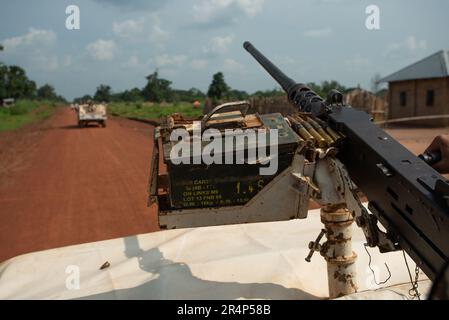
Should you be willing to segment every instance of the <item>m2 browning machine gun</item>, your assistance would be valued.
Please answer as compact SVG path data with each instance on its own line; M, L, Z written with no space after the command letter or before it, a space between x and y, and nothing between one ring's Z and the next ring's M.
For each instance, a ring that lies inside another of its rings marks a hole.
M381 253L404 249L431 280L444 279L446 275L441 271L449 258L449 183L423 160L415 156L372 122L368 114L344 105L341 93L332 90L325 101L304 84L298 84L284 74L247 41L243 46L284 89L291 103L298 111L284 118L280 113L262 115L249 112L250 104L245 101L227 103L216 107L199 121L188 120L177 114L167 117L155 131L155 143L149 187L150 203L157 202L159 226L166 229L298 219L306 219L310 198L321 206L321 220L324 226L316 240L309 244L310 252L305 261L310 261L314 252L319 251L327 263L329 290L331 299L357 291L355 268L356 255L351 248L352 231L351 225L354 221L363 230L368 247L379 247ZM369 200L368 211L362 204L357 193L360 189ZM251 132L257 132L257 143L250 142ZM236 142L227 149L227 141ZM276 170L268 170L274 162ZM249 155L257 151L257 158ZM326 243L319 243L325 235ZM386 231L380 230L379 221ZM426 156L434 161L437 157ZM441 285L439 291L446 291Z
M326 102L304 84L298 84L284 74L250 43L245 41L244 47L284 89L291 104L301 112L310 113L323 121L334 130L344 135L338 146L338 158L344 165L351 178L369 200L369 209L374 214L354 216L357 226L364 228L368 246L378 246L381 252L404 249L431 280L443 273L449 257L449 182L425 162L414 155L372 122L368 114L343 104L342 95L336 91L331 92ZM375 227L378 219L387 231L385 235Z

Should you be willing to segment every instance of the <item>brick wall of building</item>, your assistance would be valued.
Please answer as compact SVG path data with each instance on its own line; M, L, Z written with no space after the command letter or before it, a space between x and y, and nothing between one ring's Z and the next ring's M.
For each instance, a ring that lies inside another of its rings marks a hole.
M444 78L426 79L393 82L389 84L389 103L388 119L394 119L418 116L449 114L449 77ZM449 125L449 120L433 121L423 120L413 122L414 125ZM433 90L434 94L434 100L431 106L427 105L427 98L428 90ZM401 92L405 92L406 96L406 106L401 106Z

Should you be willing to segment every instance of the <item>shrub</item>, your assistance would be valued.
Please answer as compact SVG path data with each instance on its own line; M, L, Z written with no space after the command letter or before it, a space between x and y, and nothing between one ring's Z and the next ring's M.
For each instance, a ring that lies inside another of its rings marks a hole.
M13 106L9 108L9 113L12 115L21 115L25 114L29 112L37 107L37 103L32 101L26 100L18 100Z

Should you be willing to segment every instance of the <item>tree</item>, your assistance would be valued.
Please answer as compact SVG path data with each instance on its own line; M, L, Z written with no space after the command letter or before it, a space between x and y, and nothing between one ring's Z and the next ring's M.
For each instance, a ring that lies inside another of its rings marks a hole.
M285 96L285 92L280 88L278 87L271 90L259 90L252 94L251 96L254 97L272 97Z
M347 88L342 85L336 81L334 80L330 80L332 81L325 81L321 82L321 85L317 84L313 82L307 84L312 90L324 99L327 99L328 93L333 89L335 89L343 93L347 92Z
M112 97L111 87L107 85L101 84L102 85L98 86L94 95L94 100L98 102L110 102Z
M223 73L219 72L215 74L214 73L212 81L208 89L207 96L213 100L215 102L224 98L228 97L230 89L228 85L226 84Z
M48 84L46 84L42 86L37 90L37 98L43 100L58 100L58 97L55 92L54 87Z
M110 101L121 102L139 102L143 101L143 97L142 92L140 89L135 87L136 88L134 88L130 90L127 89L121 92L111 94L111 96Z
M200 100L205 98L206 96L202 91L196 88L192 88L187 91L187 92L189 96L190 96L193 101L196 100Z
M0 100L6 98L7 98L8 93L7 90L7 83L8 79L7 77L8 71L8 67L2 63L0 61Z
M33 98L36 93L36 83L28 79L25 70L18 66L9 66L6 72L5 89L7 97L11 97L16 99L21 98Z
M196 88L192 88L188 90L173 90L174 98L176 101L180 101L189 102L191 103L198 100L202 100L205 99L205 94L200 90Z
M131 102L135 102L143 100L143 98L141 90L137 88L134 88L130 90L125 90L125 91L119 94L118 93L117 99L122 101Z
M325 99L326 99L330 91L334 89L340 91L338 92L345 93L346 91L346 87L345 87L336 81L334 80L330 80L332 81L325 81L321 83L321 89L323 96L321 96Z
M154 72L146 77L147 81L147 85L142 89L142 94L145 99L151 101L159 103L163 101L173 101L173 92L171 88L171 81L165 79L159 78L158 74L158 70L155 70Z
M232 100L246 100L249 96L249 95L246 91L242 90L231 89L229 93L229 98Z
M74 103L80 104L85 103L90 100L94 100L93 99L90 95L85 95L81 97L79 97L74 99L73 102Z

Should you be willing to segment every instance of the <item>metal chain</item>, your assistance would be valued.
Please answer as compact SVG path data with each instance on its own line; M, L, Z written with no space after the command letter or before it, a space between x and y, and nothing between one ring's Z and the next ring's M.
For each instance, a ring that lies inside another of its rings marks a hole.
M412 299L418 298L416 299L420 300L421 294L418 289L419 283L418 285L419 277L419 272L420 270L417 264L415 267L415 278L413 281L411 272L406 258L405 252L403 249L403 255L404 259L410 279L410 284L411 282L412 287L409 291L409 295L413 298Z
M418 290L419 282L418 284L419 278L419 274L420 270L418 266L419 265L415 265L415 279L413 283L412 282L413 288L414 292L415 291L416 296L420 301L421 292L420 294Z

